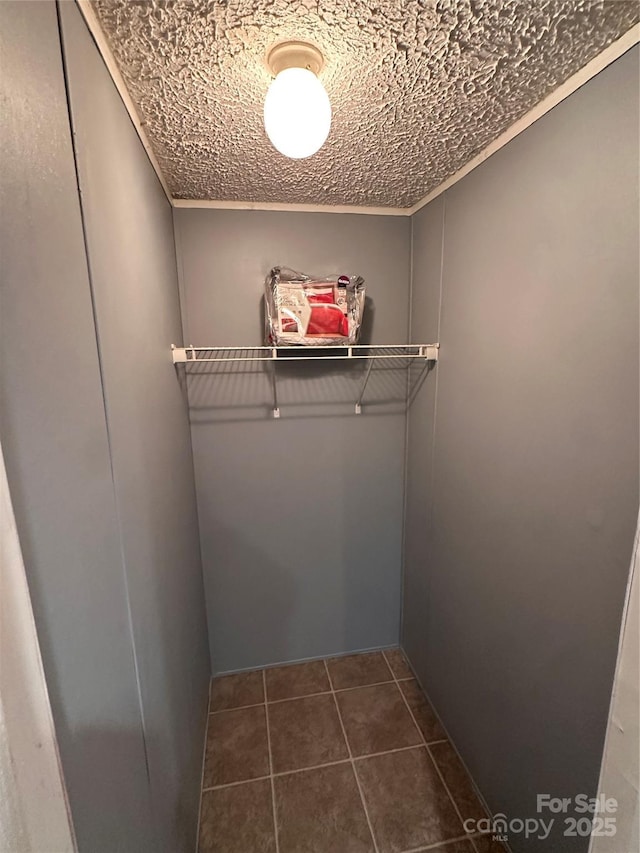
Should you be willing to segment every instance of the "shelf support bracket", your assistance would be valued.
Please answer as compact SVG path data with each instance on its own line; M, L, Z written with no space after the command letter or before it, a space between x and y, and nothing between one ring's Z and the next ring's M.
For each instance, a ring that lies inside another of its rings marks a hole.
M370 375L375 359L375 357L372 357L367 367L364 381L358 398L355 404L355 414L359 416L362 412L362 402L363 398Z
M271 375L273 396L273 415L274 419L280 419L280 411L278 403L277 390L276 365L277 352L274 350L272 357Z
M186 349L181 347L177 347L173 344L171 345L172 355L172 359L174 364L182 363L186 363L187 360Z

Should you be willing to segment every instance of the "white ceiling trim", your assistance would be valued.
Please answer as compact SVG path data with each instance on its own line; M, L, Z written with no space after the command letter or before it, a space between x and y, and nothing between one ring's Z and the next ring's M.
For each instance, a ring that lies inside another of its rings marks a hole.
M217 200L177 199L172 196L138 113L95 13L89 0L75 0L82 14L124 104L169 202L176 208L190 208L337 213L345 213L365 215L411 216L455 184L513 139L626 52L640 41L640 24L635 25L556 89L499 136L464 166L413 206L407 208L275 203L267 203Z
M173 205L177 208L199 208L233 210L280 211L315 213L359 214L364 215L399 216L411 216L411 208L383 207L344 205L328 205L289 203L269 203L222 200L205 200L179 199L173 198Z
M167 183L148 138L136 107L130 95L112 52L108 44L90 0L75 0L78 6L116 88L121 98L161 185L169 203L173 205L173 199Z
M464 177L526 129L629 50L640 41L640 24L637 24L568 79L511 126L464 166L409 209L408 214L413 215Z

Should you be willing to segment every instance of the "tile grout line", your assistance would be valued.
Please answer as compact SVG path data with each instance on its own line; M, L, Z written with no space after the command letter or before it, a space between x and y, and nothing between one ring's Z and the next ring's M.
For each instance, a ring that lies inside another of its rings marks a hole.
M475 835L465 835L450 839L444 842L437 842L431 845L423 846L416 848L411 848L401 852L404 853L425 853L428 851L437 851L441 850L446 853L446 848L460 841L469 841L474 847L473 842L474 838L479 838L483 836L477 834Z
M427 742L422 730L418 724L416 719L397 678L389 660L383 651L383 656L392 674L395 683L404 703L417 730L423 746L428 747ZM402 679L406 681L410 679Z
M258 707L265 704L275 704L324 695L332 695L332 690L320 691L310 694L303 694L299 696L286 697L281 699L269 700L265 702L256 703L229 708L223 708L215 711L209 710L209 714L218 714ZM377 682L370 684L347 688L340 688L334 691L340 693L361 689L367 687L379 686L385 684L394 683L396 679L393 678L387 681ZM397 679L399 681L406 681L413 680L413 675L402 679Z
M400 747L373 753L369 753L359 756L354 756L353 761L360 761L371 758L378 757L385 755L408 751L421 748L423 744L412 744L404 747Z
M235 707L221 709L213 711L209 711L209 715L216 715L232 711L236 711L250 709L260 707L266 704L265 702L261 702L248 705L244 705Z
M378 686L395 683L397 679L393 677L391 679L383 681L375 682L370 684L366 684L358 685L354 687L344 688L339 688L335 689L334 693L342 693L361 689L371 687ZM413 676L410 676L403 679L398 679L400 681L406 681L413 680Z
M475 853L480 853L479 849L476 844L475 841L476 838L480 838L482 836L476 835L474 836L469 836L469 841Z
M202 809L203 795L205 790L204 783L204 776L206 760L206 751L208 737L209 723L209 717L211 705L212 684L213 680L210 675L208 683L208 690L207 709L205 729L205 735L203 749L202 764L200 778L200 788L197 823L196 834L196 844L195 851L198 853L200 845L200 828L202 816Z
M269 715L267 697L266 672L263 668L262 675L264 698L264 704L266 724L268 753L269 763L269 777L271 790L272 808L272 814L274 826L275 853L279 853L279 842L275 790L273 766L269 720Z
M306 766L289 770L275 772L272 774L274 778L278 778L304 772L347 763L351 761L355 762L359 762L367 759L400 752L423 748L423 744L415 744L404 747L401 747L383 751L361 755L315 765ZM203 791L219 790L220 789L262 780L269 779L271 775L266 775L222 784L203 788ZM427 745L433 745L446 742L445 740L429 742Z
M436 770L448 794L461 823L463 830L465 830L465 820L449 787L446 782L438 764L434 757L428 744L425 744L427 751ZM475 852L478 853L478 849L475 844L473 838L469 837L470 844Z
M395 674L383 650L383 655L393 674L396 682L396 685L401 695L409 713L420 735L423 745L426 749L430 759L448 795L464 831L464 819L437 763L433 756L422 730L418 724L416 719L405 695L401 688L397 678L395 678ZM472 840L471 845L477 850Z
M256 782L263 781L271 779L271 775L261 775L263 776L254 777L212 786L204 788L203 792L219 791L220 790L232 787L249 784Z
M354 756L350 758L341 759L320 764L306 766L289 770L275 772L272 774L274 779L287 776L332 766L348 763L351 761L358 762L368 759L390 754L424 748L422 744L414 744L405 747L401 747L374 753L369 753L359 756ZM269 779L271 775L266 775L208 787L202 789L206 791L216 790L262 780ZM433 741L426 745L433 745L447 741Z
M450 742L448 738L427 742L420 730L424 745L441 780L453 804L455 810L461 821L464 830L464 820L461 812L458 807L457 803L450 790L439 767L439 766L433 755L430 747L442 743ZM408 680L410 679L398 679L389 662L386 655L386 650L381 650L392 672L409 711L417 726L417 722L400 686L399 682ZM476 833L474 834L468 834L464 836L470 843L476 853L480 853L474 839L483 837L483 833ZM414 674L413 677L417 684L420 692L424 694L420 684Z
M357 772L354 759L338 703L336 694L327 663L325 658L324 663L326 672L338 717L347 749L352 770L356 783L367 822L374 848L375 853L379 853L379 850L371 819L369 814L364 795Z

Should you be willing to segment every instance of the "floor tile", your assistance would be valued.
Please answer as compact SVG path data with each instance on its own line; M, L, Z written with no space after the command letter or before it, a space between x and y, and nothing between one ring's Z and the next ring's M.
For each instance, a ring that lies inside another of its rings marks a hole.
M428 853L476 853L471 841L467 839L453 841L430 849Z
M270 704L268 709L273 768L275 773L319 765L348 758L349 756L336 708L333 693L296 699Z
M361 654L329 659L327 663L334 689L338 690L388 681L394 678L381 652Z
M227 710L256 704L264 702L263 677L261 671L255 671L214 678L211 687L211 698L210 711Z
M425 747L366 758L355 763L380 853L397 853L461 836L464 832L459 819Z
M271 787L270 780L259 780L203 793L201 812L198 853L276 853Z
M252 779L269 774L269 761L265 709L265 705L224 712L209 715L203 784L205 788L213 786Z
M489 837L461 838L465 834L451 796L465 819L486 817L472 783L433 710L412 674L400 648L323 661L313 661L223 677L213 680L203 783L204 787L199 834L199 853L277 853L270 778L269 734L275 780L280 853L374 853L374 846L340 720L344 725L376 835L379 853L401 853L426 847L435 853L506 853L506 847ZM422 737L430 744L428 749L421 745Z
M324 661L312 661L303 663L269 669L265 670L267 693L267 700L272 701L305 696L330 690L326 669Z
M430 704L429 704L418 683L415 679L400 682L400 687L404 694L406 699L426 741L428 742L445 739L447 736Z
M342 719L353 755L358 756L420 744L422 740L396 684L390 683L344 691L336 694Z
M507 848L500 842L493 839L491 835L474 838L473 842L478 853L507 853Z
M413 674L401 649L392 649L388 650L385 650L384 654L388 664L393 672L394 676L398 679L413 678Z
M274 778L280 853L374 853L374 848L351 763L344 763Z
M470 778L467 772L451 744L447 742L431 745L429 749L464 820L485 818L487 815L476 794Z
M429 851L429 853L476 853L474 846L468 838L464 838L460 841L451 841L447 844L440 844L436 847L432 847Z

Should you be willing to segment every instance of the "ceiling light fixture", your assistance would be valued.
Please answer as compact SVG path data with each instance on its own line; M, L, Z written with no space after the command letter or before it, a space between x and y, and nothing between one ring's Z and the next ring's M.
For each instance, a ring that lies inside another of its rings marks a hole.
M266 132L271 142L280 153L292 159L302 159L312 156L322 147L328 135L331 124L331 106L327 93L317 76L324 64L322 53L311 44L291 41L277 45L268 53L267 62L275 77L268 90L264 105L264 122Z

